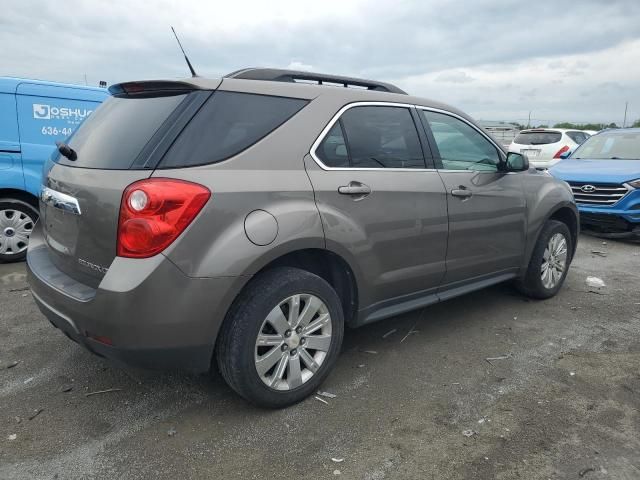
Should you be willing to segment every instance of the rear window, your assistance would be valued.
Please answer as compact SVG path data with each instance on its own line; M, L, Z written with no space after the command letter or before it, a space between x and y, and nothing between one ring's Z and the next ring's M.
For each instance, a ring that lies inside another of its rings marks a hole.
M186 94L147 98L111 97L95 110L69 139L68 145L77 152L77 161L71 161L60 154L57 159L59 163L77 167L103 169L129 169L146 144L167 118L184 99Z
M583 143L589 136L589 135L583 132L573 131L569 132L566 132L566 134L570 139L579 144Z
M216 163L231 157L253 145L288 120L307 104L307 100L244 93L217 91L207 102L190 122L173 145L161 163L159 168L172 168Z
M521 132L515 137L514 143L524 145L542 145L556 143L560 141L562 136L561 132Z

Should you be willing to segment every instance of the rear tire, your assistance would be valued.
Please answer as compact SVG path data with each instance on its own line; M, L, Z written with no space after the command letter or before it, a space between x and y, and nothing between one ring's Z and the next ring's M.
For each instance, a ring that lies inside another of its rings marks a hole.
M219 335L216 350L217 361L221 374L230 387L249 402L268 408L281 408L299 402L317 390L333 368L340 351L344 330L343 313L339 297L330 285L317 275L297 268L281 267L266 272L253 279L236 300L228 313Z
M20 200L12 199L0 199L0 263L22 261L26 256L29 237L39 216L37 210L29 204Z
M540 299L545 299L555 296L561 288L566 276L572 259L573 243L570 232L566 224L553 220L549 220L544 225L535 246L527 269L523 277L516 282L516 286L520 292L531 298Z

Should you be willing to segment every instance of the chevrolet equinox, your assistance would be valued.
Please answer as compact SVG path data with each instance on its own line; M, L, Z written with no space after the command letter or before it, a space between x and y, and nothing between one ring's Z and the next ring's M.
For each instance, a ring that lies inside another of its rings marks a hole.
M244 69L217 80L194 78L182 81L142 81L112 85L111 96L58 149L45 166L40 201L41 216L31 235L27 258L30 286L38 306L54 326L95 354L128 364L206 372L216 364L230 387L247 400L266 407L282 407L299 401L316 390L333 368L340 351L345 325L355 327L387 318L511 279L526 296L542 299L555 295L562 286L576 247L579 221L571 190L566 183L529 167L526 156L505 151L467 115L448 105L408 95L394 85L354 78L274 69Z

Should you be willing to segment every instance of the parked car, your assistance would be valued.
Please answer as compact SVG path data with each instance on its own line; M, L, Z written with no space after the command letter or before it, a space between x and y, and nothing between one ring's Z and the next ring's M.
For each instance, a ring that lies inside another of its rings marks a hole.
M26 255L28 239L38 215L38 197L42 181L43 162L55 151L55 142L71 135L77 127L109 94L105 89L17 78L0 77L0 262L23 260Z
M579 226L577 209L567 184L529 168L524 155L508 154L465 114L444 104L410 96L393 85L351 78L273 69L246 69L217 80L152 81L124 83L110 87L114 96L104 103L46 165L45 185L41 198L41 218L32 235L27 259L30 285L37 304L52 323L90 351L112 359L145 366L207 371L215 361L229 385L244 398L262 406L281 407L301 400L316 390L332 369L339 353L345 325L360 326L507 280L515 280L526 296L548 299L559 291L575 250Z
M640 129L612 129L601 132L590 138L573 152L569 158L556 165L550 170L551 174L569 183L581 214L581 222L588 228L602 233L625 236L640 234Z
M579 130L537 128L535 129L521 130L509 147L508 151L512 152L525 154L528 158L531 165L538 169L547 169L561 160L563 154L567 154L590 136L586 133Z

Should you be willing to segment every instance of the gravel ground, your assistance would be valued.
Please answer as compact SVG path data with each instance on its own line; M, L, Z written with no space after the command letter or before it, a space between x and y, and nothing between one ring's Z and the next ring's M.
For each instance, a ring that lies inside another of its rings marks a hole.
M338 395L323 402L312 398L282 411L265 411L249 406L228 389L219 376L190 376L120 368L81 349L56 330L39 313L27 289L23 264L0 265L0 479L151 478L227 478L482 479L640 479L640 244L583 236L566 284L558 296L545 302L527 301L505 284L346 333L344 350L337 367L321 389ZM590 274L604 279L606 287L593 291L584 282ZM116 391L90 396L85 394L109 389Z

